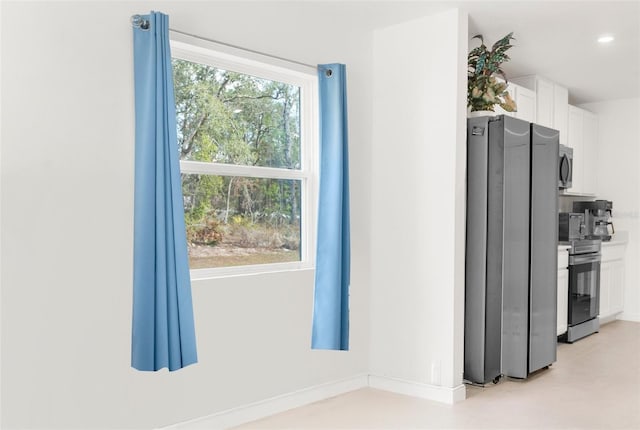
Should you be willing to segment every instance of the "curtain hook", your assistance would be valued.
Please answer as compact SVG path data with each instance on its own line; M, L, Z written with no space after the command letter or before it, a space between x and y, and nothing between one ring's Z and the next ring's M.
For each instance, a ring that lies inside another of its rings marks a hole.
M143 30L148 30L150 26L149 20L145 19L140 15L136 14L136 15L131 16L131 22L132 26L136 28L140 28Z

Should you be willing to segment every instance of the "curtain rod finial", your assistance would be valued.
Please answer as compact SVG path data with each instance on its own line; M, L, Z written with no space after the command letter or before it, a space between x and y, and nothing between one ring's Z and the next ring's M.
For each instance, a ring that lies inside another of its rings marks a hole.
M145 19L140 15L137 14L132 16L130 20L133 27L137 28L141 28L143 30L148 30L150 26L149 20Z

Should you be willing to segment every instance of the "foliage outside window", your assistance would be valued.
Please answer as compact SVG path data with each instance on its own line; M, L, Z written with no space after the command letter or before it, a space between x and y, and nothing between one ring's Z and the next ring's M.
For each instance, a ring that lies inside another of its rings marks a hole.
M189 255L191 269L201 269L294 262L301 262L305 257L305 233L307 192L311 173L302 156L303 150L301 87L293 83L259 77L215 65L176 57L174 49L173 67L179 148L181 159L182 183Z

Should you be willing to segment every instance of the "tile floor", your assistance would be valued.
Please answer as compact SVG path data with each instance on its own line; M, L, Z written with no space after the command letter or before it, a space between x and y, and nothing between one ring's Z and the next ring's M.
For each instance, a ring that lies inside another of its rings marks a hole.
M485 388L467 386L467 399L453 406L372 389L363 389L305 406L237 427L242 430L255 429L439 429L443 428L472 429L640 429L640 323L615 321L601 327L600 332L572 344L559 344L557 361L548 369L537 373L525 381L507 379Z

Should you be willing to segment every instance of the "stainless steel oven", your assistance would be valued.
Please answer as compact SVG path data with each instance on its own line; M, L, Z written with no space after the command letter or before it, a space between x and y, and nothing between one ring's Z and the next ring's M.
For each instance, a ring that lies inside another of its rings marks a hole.
M600 290L601 240L576 240L571 243L571 248L569 252L569 276L568 329L566 340L570 343L595 332L599 331L599 322L598 318L600 301Z

